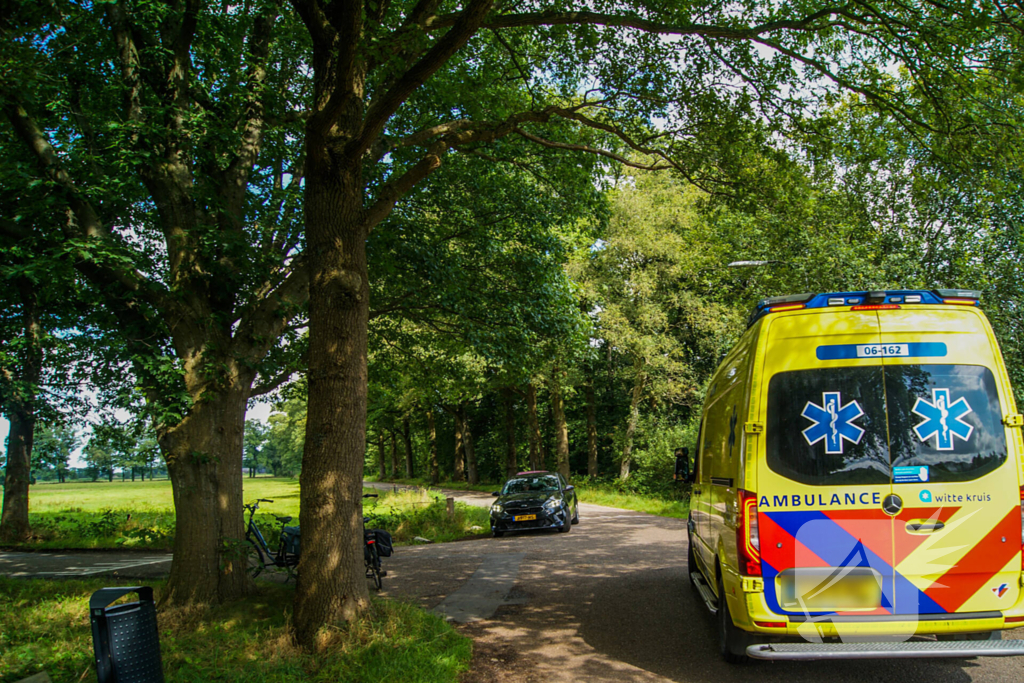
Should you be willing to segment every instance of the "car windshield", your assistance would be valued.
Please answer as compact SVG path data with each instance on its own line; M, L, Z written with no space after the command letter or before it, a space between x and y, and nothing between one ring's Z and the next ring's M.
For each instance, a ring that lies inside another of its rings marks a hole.
M557 477L553 475L544 475L540 476L526 477L512 479L507 482L502 491L503 495L532 492L549 492L558 491L559 487Z

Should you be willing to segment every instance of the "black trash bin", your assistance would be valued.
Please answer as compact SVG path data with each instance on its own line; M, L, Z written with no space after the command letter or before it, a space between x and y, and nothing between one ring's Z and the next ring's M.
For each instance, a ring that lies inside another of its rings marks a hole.
M156 612L152 588L143 586L106 588L100 589L91 596L89 603L98 683L164 683L159 645ZM139 601L110 606L112 602L129 593L138 593Z

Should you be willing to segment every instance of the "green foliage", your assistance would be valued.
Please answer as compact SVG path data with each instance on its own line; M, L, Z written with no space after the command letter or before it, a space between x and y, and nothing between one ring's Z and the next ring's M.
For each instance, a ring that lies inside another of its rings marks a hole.
M167 682L217 681L224 682L360 681L367 683L454 683L470 663L471 642L438 617L412 604L391 600L375 600L370 610L355 622L333 630L325 648L315 655L304 654L292 645L289 624L293 589L261 582L259 593L238 602L219 605L208 609L164 611L158 615L162 659ZM87 598L97 589L119 583L109 578L86 580L20 580L0 578L0 681L12 682L42 670L58 681L95 681ZM156 582L158 597L163 586Z
M456 501L454 517L448 517L445 496L439 492L420 489L385 494L377 503L364 506L364 514L368 517L367 528L381 528L389 531L396 542L410 543L418 536L434 542L454 541L472 535L489 533L489 513L488 508L468 505Z
M301 380L286 392L283 398L274 405L274 412L270 415L263 448L264 463L274 475L288 477L297 476L301 470L302 456L305 440L306 406L306 383Z

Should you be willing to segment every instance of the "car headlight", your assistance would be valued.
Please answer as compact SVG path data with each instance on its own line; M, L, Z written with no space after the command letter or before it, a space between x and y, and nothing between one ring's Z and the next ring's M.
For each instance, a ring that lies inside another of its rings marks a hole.
M503 508L502 504L498 503L494 503L491 507L491 511L497 514L501 514L503 512Z
M556 511L561 507L562 503L559 499L548 499L543 505L544 508L550 511Z

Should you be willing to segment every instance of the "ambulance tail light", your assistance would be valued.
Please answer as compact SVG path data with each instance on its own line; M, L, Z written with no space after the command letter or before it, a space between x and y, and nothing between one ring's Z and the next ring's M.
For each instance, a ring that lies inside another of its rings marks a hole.
M739 488L737 496L738 521L736 530L739 567L743 574L751 576L762 576L760 553L758 521L757 495Z

